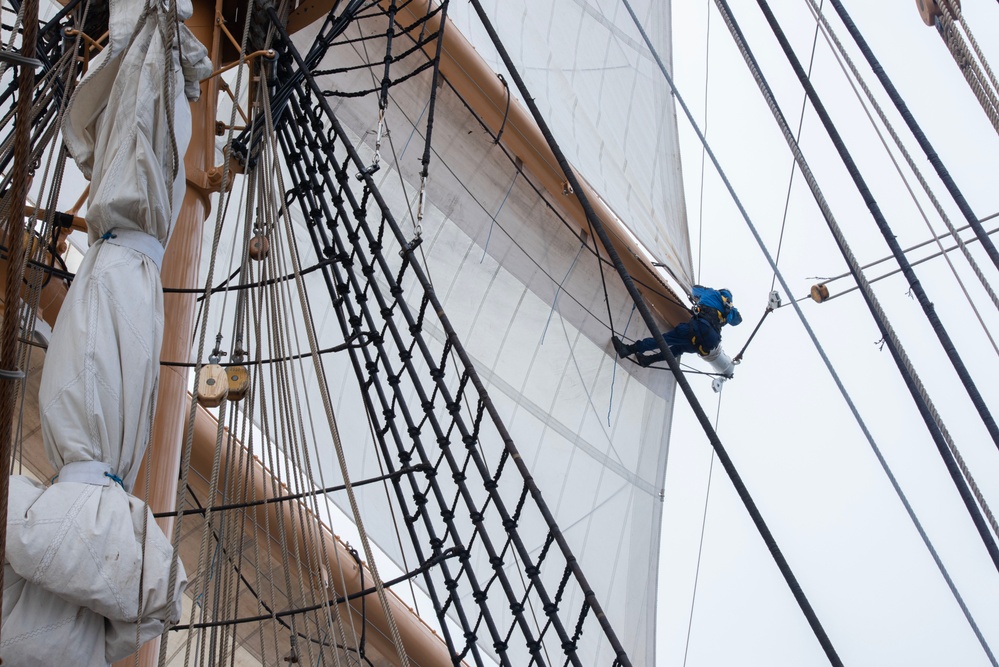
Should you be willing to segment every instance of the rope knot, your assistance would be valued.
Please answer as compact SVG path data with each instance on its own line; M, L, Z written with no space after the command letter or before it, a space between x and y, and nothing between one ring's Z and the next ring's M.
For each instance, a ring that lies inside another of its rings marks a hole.
M124 489L123 480L118 476L110 472L103 472L104 476L109 478L120 486Z

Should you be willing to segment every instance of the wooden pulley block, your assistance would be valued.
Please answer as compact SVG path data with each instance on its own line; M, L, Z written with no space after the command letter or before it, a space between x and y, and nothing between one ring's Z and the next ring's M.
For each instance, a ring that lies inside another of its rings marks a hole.
M197 388L198 392L198 401L201 406L206 408L217 407L225 400L228 389L228 381L226 371L218 364L206 364L201 368L198 378Z
M828 287L824 284L817 284L812 286L810 293L812 299L817 303L821 303L830 297Z
M231 366L226 369L226 373L228 385L228 393L227 397L229 401L237 402L242 400L246 395L249 389L250 381L248 370L245 366L239 365L237 366Z
M947 2L952 1L957 11L960 11L960 0L916 0L917 8L924 23L928 26L935 26L936 18L942 15L942 11L938 2Z
M250 258L256 261L260 261L266 258L269 252L269 240L265 235L257 234L250 239L248 247L248 254Z

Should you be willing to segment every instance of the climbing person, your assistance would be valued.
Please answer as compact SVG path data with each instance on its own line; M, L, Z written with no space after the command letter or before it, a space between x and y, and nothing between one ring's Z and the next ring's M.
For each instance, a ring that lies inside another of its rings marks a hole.
M684 353L696 353L711 360L717 358L717 354L713 354L721 342L721 328L727 324L735 326L743 322L737 308L732 305L732 293L726 289L717 290L696 285L692 289L692 298L695 302L692 309L693 317L687 322L681 323L663 335L672 355L677 358ZM627 345L615 335L611 340L619 357L635 356L637 363L643 367L665 359L655 338L648 337ZM642 354L646 352L654 352L654 354Z

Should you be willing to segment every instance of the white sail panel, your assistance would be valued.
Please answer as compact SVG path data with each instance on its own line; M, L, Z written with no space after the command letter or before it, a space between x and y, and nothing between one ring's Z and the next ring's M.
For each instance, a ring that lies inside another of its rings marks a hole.
M607 202L640 241L689 290L693 277L682 184L674 100L657 63L623 4L615 0L534 0L530 2L483 1L482 5L569 161ZM631 4L660 57L670 67L671 3L665 0L635 0ZM520 96L474 10L466 4L453 2L448 15L495 71L505 75L514 96Z
M618 362L610 344L611 324L620 334L632 318L633 306L615 272L595 255L563 218L558 203L541 193L470 113L458 96L445 85L438 91L428 203L419 253L448 315L592 586L636 666L654 661L655 598L661 501L675 384L667 373ZM414 227L406 212L416 208L430 72L393 88L386 123L392 140L382 145L382 166L375 176L379 190L406 230ZM348 463L353 480L375 477L383 472L377 441L373 440L347 355L324 356L325 375L330 378L341 439L352 455ZM412 569L415 557L403 527L387 522L395 496L381 487L357 489L366 528L384 550ZM370 98L340 100L334 110L369 156L377 127L377 101ZM520 519L519 530L533 555L541 552L546 532L540 515L528 509ZM346 90L371 87L370 73L363 71L320 79L324 88ZM337 47L327 56L323 66L349 67L364 61L358 47ZM612 655L607 642L591 633L581 639L585 654L609 662ZM444 334L429 316L423 332L436 342L435 355L444 349ZM316 322L335 322L328 308L313 300L310 307ZM398 264L398 245L387 234L382 256ZM339 475L322 452L312 464L325 469L327 481ZM319 347L337 344L339 334L327 324ZM499 466L500 441L483 453L490 466ZM313 294L323 288L321 277L314 273L306 278ZM561 569L544 574L552 591L557 590ZM473 562L488 574L485 554L478 546ZM420 308L420 294L407 289L406 296L415 312ZM470 481L471 493L484 503L484 492ZM311 400L311 418L322 414L318 400ZM427 437L431 457L440 455L436 443ZM417 413L420 400L414 393L407 402ZM314 261L314 253L303 251L303 262ZM509 472L501 483L515 485ZM318 438L320 451L331 446ZM333 497L349 513L341 497Z

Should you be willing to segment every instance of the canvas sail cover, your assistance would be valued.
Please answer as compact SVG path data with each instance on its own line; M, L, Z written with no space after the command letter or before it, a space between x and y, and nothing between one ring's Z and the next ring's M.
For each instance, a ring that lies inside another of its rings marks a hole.
M49 346L39 397L42 433L48 458L60 475L49 487L19 476L11 477L1 653L11 665L104 665L132 653L136 647L179 619L185 576L181 567L175 591L168 590L172 548L143 502L130 495L150 436L158 378L163 312L160 264L185 190L184 162L175 165L170 153L183 156L192 130L186 91L197 96L198 81L212 72L204 47L181 25L180 48L164 48L160 24L169 25L170 16L139 0L110 2L110 45L93 62L68 111L64 132L65 143L92 184L87 215L91 246L67 296ZM179 8L182 18L192 11L189 3Z
M663 488L675 383L669 373L619 362L610 343L610 333L647 336L619 279L566 219L558 198L543 191L446 84L438 90L432 158L420 252L438 296L606 612L635 665L654 665L656 588ZM573 40L560 49L565 33L538 31L543 22L531 20L535 3L501 3L503 14L521 17L500 31L512 54L541 48L579 63L561 65L540 53L524 62L524 73L539 69L551 75L550 85L533 90L541 105L563 103L583 116L563 116L562 109L546 109L572 159L579 172L600 191L635 234L689 284L690 262L683 213L674 116L658 72L625 14L604 16L604 8L590 2L537 3L588 32L570 31ZM387 139L375 183L403 226L413 232L431 72L407 79L404 68L391 75L405 82L393 87L386 116ZM385 472L347 356L330 354L322 358L352 479L368 479ZM372 486L355 489L369 534L404 568L416 562L412 550L387 518L397 514L386 490ZM378 44L343 44L330 50L320 67L338 67L338 73L318 79L325 90L348 92L372 87L372 74L360 66L382 57ZM377 98L332 99L336 115L369 158L378 126ZM310 299L310 315L320 325L320 349L342 342L331 305ZM328 481L338 477L329 439L319 434L313 466ZM592 664L610 664L614 658L604 638L583 636L581 654L593 657ZM534 555L542 550L545 531L537 517L521 519L519 530ZM669 4L646 2L643 11L667 42ZM298 223L303 265L315 261L301 210L291 210ZM318 391L306 389L310 419L322 419ZM320 274L304 277L312 295L327 289ZM388 262L398 261L398 246L388 237L382 254ZM427 327L436 351L444 350L444 332ZM308 29L294 38L306 52L314 33ZM611 78L630 80L625 93L610 89ZM412 309L419 309L419 292L406 293ZM606 82L601 100L592 89L594 80ZM593 60L595 42L607 47L601 59ZM287 354L262 342L263 355ZM316 385L314 373L305 365L304 382ZM473 566L488 569L484 554L478 553ZM372 36L385 28L358 26ZM331 497L349 513L344 498ZM588 72L574 80L566 72ZM496 451L484 452L495 464Z

